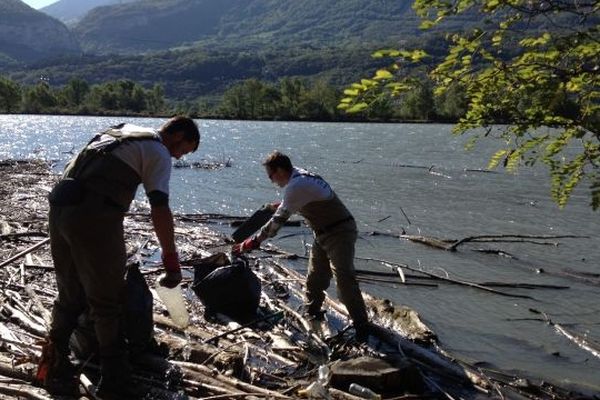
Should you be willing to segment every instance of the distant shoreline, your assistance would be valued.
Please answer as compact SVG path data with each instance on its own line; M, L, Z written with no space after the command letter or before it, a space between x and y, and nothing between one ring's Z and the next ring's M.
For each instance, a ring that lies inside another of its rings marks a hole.
M313 123L348 123L391 124L440 124L453 125L458 121L442 120L406 120L392 119L388 120L372 119L325 119L321 120L315 119L251 119L225 118L221 116L207 115L190 115L193 119L208 120L231 121L246 121L269 122L290 122ZM112 117L135 118L169 118L176 114L143 114L109 113L87 114L74 114L63 113L59 114L41 113L0 113L0 115L8 116L11 115L22 115L68 117Z

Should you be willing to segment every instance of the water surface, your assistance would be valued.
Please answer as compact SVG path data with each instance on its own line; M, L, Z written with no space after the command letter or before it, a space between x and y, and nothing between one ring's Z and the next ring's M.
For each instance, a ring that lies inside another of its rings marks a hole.
M362 290L414 308L438 335L441 345L458 357L474 362L485 362L501 370L515 371L555 382L600 392L600 360L575 345L529 311L533 308L547 313L552 320L592 340L600 343L600 287L535 271L559 272L567 268L597 274L600 256L598 213L590 210L587 191L577 190L567 207L561 211L551 200L547 172L541 167L522 169L517 174L476 172L485 167L496 143L486 142L467 153L463 150L465 138L452 136L450 125L306 123L227 121L201 120L202 143L198 152L187 157L188 161L232 159L232 167L216 170L174 169L171 185L172 208L182 212L214 212L228 214L248 214L265 202L277 199L281 193L268 180L261 165L263 157L275 148L288 153L294 163L324 176L355 215L362 233L357 245L357 256L384 259L474 282L494 281L569 286L567 290L498 289L531 296L536 300L503 297L465 287L443 284L436 288L409 286L385 286L361 283ZM125 121L158 128L164 120L148 119L50 116L0 115L0 159L38 157L57 161L57 169L96 132L110 125ZM483 234L576 235L590 238L556 240L557 246L522 243L470 244L453 253L430 249L422 245L391 238L368 236L369 231L398 232L403 229L408 233L454 239ZM288 250L303 253L301 234L283 239L275 239L276 244ZM514 259L472 251L479 248L499 249L514 255ZM357 262L358 269L384 270L377 263ZM286 229L285 233L300 232L296 229ZM294 266L304 270L303 262ZM311 241L307 230L304 239Z

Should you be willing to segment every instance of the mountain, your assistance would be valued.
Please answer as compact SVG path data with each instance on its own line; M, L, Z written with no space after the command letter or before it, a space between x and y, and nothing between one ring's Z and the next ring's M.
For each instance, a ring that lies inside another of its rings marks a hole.
M103 53L115 52L126 53L165 49L184 44L194 43L212 47L220 47L244 43L247 47L261 48L265 46L284 47L310 44L315 45L344 45L350 43L372 44L376 46L408 36L419 35L418 19L411 8L411 2L392 0L302 0L142 0L130 3L96 8L89 12L74 28L85 50Z
M178 100L218 96L234 83L251 77L272 82L284 77L302 77L310 80L323 79L339 87L385 64L390 60L373 60L369 56L373 50L388 47L426 47L434 56L443 53L443 32L475 23L481 19L465 17L453 21L454 26L446 26L424 33L418 29L419 19L411 8L411 2L404 0L172 0L140 0L92 8L72 29L82 46L84 55L39 61L27 68L4 68L15 81L29 85L39 81L41 75L48 77L54 85L63 85L76 76L92 84L129 78L148 87L161 82L168 97ZM91 6L102 0L60 0L63 5L75 1Z
M116 4L122 4L136 0L60 0L52 4L39 10L69 25L75 24L77 22L86 14L91 10L97 7Z
M73 35L63 23L40 12L35 10L19 0L0 0L0 66L4 63L34 62L41 59L79 53L81 50L77 41Z

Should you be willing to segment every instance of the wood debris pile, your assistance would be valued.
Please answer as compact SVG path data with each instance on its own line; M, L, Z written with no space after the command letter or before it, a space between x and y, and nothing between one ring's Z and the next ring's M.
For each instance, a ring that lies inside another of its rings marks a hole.
M436 346L435 336L411 310L365 295L372 320L378 327L367 343L360 343L355 339L344 308L335 300L327 298L327 325L321 334L298 311L302 301L304 278L286 266L287 254L268 244L250 260L263 288L259 317L245 326L220 315L206 319L203 305L189 288L196 260L229 248L232 242L227 236L210 228L210 224L227 224L241 217L206 214L176 215L176 239L186 274L184 284L191 324L184 332L172 323L160 301L155 297L154 306L155 339L169 352L167 360L151 353L135 362L135 379L138 384L147 388L154 399L291 398L305 397L343 399L359 399L348 391L351 381L373 389L387 398L411 399L416 398L500 398L516 396L533 399L571 399L574 394L543 382L533 382L495 371L485 371L452 359ZM56 288L47 235L47 195L57 177L44 162L0 161L0 264L0 398L52 399L36 382L34 376L41 349L40 343L46 334ZM151 288L162 268L158 260L158 248L147 209L136 203L126 218L125 227L130 263L144 264L140 269ZM94 387L98 380L98 368L93 359L78 361L82 385L81 398L94 398ZM374 378L374 370L386 371Z

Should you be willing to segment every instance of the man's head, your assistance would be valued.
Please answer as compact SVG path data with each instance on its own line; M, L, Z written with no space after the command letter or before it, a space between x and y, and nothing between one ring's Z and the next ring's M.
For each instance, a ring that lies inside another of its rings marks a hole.
M200 140L200 134L196 123L190 118L182 116L177 116L170 119L158 130L163 143L168 149L171 156L178 159L184 155L197 150Z
M279 187L285 187L289 181L293 168L292 164L288 156L277 151L270 153L262 163L270 180Z

